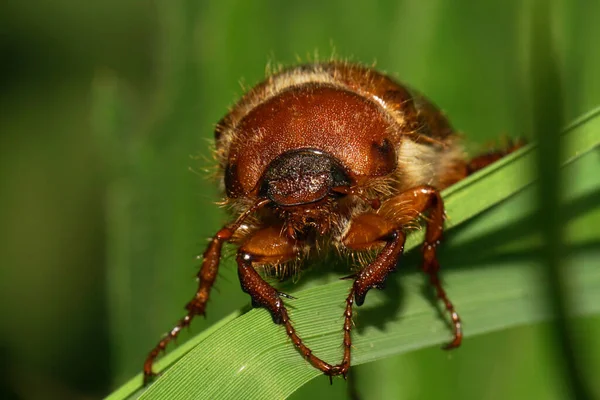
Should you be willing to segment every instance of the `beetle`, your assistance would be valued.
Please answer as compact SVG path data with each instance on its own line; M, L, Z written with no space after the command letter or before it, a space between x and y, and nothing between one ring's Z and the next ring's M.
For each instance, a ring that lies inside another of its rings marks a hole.
M235 219L216 233L203 254L197 292L186 307L187 313L148 355L143 368L146 384L154 376L152 366L155 359L195 316L203 315L217 274L223 245L230 242L238 247L236 260L242 290L250 295L253 306L267 308L275 324L283 325L294 346L309 363L331 378L338 375L346 377L351 363L351 336L353 305L362 306L369 289L382 287L388 275L395 270L403 251L407 233L423 220L426 230L422 251L422 268L450 316L454 338L443 348L450 349L460 346L463 336L460 316L446 293L438 276L439 268L436 251L442 237L445 214L440 191L515 149L491 152L468 161L458 135L442 112L422 95L372 68L346 62L334 61L301 65L276 72L246 93L217 125L215 131L216 153L225 200ZM268 284L258 272L259 267L267 267L284 276L291 262L305 261L331 247L349 254L377 251L375 258L352 275L353 283L345 300L342 361L337 364L331 364L314 355L296 332L283 300L291 297Z

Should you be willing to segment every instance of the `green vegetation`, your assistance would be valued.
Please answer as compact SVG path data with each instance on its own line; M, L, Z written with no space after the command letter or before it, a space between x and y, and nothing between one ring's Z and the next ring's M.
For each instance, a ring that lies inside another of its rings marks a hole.
M595 20L600 8L569 1L524 2L515 0L490 2L448 1L313 2L239 1L210 2L109 0L95 4L62 0L38 4L9 0L0 10L0 49L6 57L1 70L0 113L0 252L3 262L0 279L0 398L76 398L105 396L140 372L146 354L179 317L195 289L196 255L228 217L212 203L220 198L211 174L210 146L214 124L241 92L238 81L250 86L262 79L267 62L292 63L332 55L372 64L425 93L441 106L462 133L472 155L486 149L503 136L548 139L537 148L528 147L446 192L450 227L441 251L444 281L466 325L464 347L446 354L438 348L451 334L435 307L418 265L419 251L410 251L385 291L372 291L356 317L354 385L363 398L560 399L574 397L573 373L600 398L600 301L600 197L599 120L594 111L600 103L600 30ZM273 398L347 398L347 385L340 378L332 385L304 362L264 310L248 310L248 298L239 288L233 258L225 258L206 319L199 319L157 365L170 366L142 398L222 397ZM325 359L336 362L341 354L342 307L349 282L338 281L348 267L328 259L304 274L301 280L280 285L299 299L287 302L300 335ZM112 398L122 398L138 389L141 377L114 392ZM587 115L559 138L557 126ZM551 210L544 216L535 212L547 192ZM547 269L548 260L555 252L562 256L554 269ZM567 319L549 317L562 308L573 314ZM528 185L541 172L541 186ZM561 159L561 181L553 175Z

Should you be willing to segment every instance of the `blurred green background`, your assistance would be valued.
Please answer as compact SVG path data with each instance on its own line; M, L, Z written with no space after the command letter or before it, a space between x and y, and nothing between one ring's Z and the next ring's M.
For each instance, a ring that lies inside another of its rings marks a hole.
M220 198L214 183L207 178L212 167L210 152L214 124L241 93L240 81L249 86L262 79L268 62L290 63L334 56L376 65L426 94L445 110L474 153L503 135L531 137L530 58L532 2L520 0L477 1L473 0L284 2L273 1L107 0L101 2L4 0L0 6L0 165L0 398L100 398L141 370L146 353L183 313L183 307L195 291L196 255L202 253L206 240L228 219L213 203ZM465 347L449 355L434 347L356 368L356 388L363 398L452 398L473 399L528 398L562 399L568 396L550 324L545 323L469 338ZM550 32L556 48L564 93L564 109L566 122L600 104L600 52L599 1L551 1ZM192 335L249 302L239 288L235 269L229 261L222 270L205 320L194 321ZM579 318L575 324L586 349L583 357L589 378L600 376L600 318ZM314 397L347 398L346 385L318 378L293 395L297 399ZM586 262L600 262L600 247L595 245L576 255ZM586 171L600 177L598 153L588 156ZM600 224L597 206L590 206L589 215ZM592 222L583 222L578 229L594 231ZM450 244L460 233L460 228L448 235ZM593 389L600 398L600 386L595 379ZM520 262L511 258L497 262Z

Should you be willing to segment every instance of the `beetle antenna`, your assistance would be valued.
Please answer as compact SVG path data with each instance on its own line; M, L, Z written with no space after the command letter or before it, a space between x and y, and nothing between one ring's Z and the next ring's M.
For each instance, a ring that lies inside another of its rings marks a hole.
M377 197L369 198L364 194L362 190L358 189L358 190L348 187L340 186L341 187L336 187L331 190L337 193L348 195L352 195L356 196L367 203L375 210L379 208L382 202Z
M226 228L233 234L241 225L246 218L251 214L255 212L269 203L271 203L271 199L262 199L255 203L237 218L235 222Z

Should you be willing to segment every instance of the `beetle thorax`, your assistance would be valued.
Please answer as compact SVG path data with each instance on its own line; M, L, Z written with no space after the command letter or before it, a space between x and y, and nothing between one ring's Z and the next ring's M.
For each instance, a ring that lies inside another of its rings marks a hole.
M286 154L306 151L321 152L342 165L349 177L375 177L388 175L396 168L396 155L392 140L388 137L394 123L388 112L374 101L344 88L323 84L306 84L285 90L259 104L229 128L235 132L229 145L225 169L225 184L228 197L233 198L249 195L256 195L260 190L267 174L272 173L268 179L274 180L272 190L277 190L292 203L309 201L305 196L318 198L324 194L319 190L332 184L318 168L328 169L327 160L306 153L286 159L282 158ZM288 193L292 186L302 185L306 190L298 199L289 198ZM278 158L281 162L279 169L273 169Z

